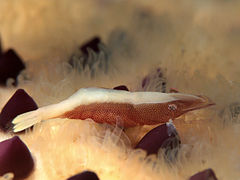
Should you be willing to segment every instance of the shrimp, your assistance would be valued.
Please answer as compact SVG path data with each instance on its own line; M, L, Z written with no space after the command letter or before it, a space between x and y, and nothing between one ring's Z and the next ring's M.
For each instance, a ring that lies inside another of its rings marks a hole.
M107 123L113 125L119 123L124 128L146 125L153 125L167 122L171 119L175 119L185 113L198 109L204 108L214 104L210 99L204 96L199 96L187 94L179 93L144 92L133 92L122 90L99 88L82 88L65 100L56 104L45 106L33 111L27 112L19 115L11 121L14 124L13 131L18 132L30 127L35 124L49 119L58 118L81 119L79 120L91 119L98 123Z

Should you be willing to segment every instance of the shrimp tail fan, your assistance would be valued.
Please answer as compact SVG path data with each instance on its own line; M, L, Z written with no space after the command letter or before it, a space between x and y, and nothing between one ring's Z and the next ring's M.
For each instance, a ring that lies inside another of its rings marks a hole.
M19 132L32 126L42 121L42 117L39 111L40 110L36 110L28 112L27 112L19 115L13 119L12 123L14 124L13 131L14 132Z

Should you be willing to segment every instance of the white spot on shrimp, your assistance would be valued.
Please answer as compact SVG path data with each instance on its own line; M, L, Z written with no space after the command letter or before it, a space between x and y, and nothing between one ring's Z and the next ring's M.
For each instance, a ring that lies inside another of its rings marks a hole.
M174 124L173 123L172 119L170 119L169 122L166 123L166 125L168 129L167 130L168 136L172 136L171 135L176 133L176 129Z
M177 105L173 104L169 104L168 107L169 110L173 111L177 110Z

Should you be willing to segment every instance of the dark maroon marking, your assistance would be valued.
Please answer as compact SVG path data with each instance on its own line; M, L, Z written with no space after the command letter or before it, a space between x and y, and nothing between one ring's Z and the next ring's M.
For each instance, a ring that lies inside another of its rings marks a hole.
M0 38L0 59L2 55L2 47L1 36Z
M80 48L84 55L88 55L88 49L90 49L97 53L100 51L99 46L99 45L101 41L99 37L93 37L92 39L82 45Z
M150 73L146 76L143 79L141 85L144 90L149 90L148 88L151 87L149 88L154 88L156 89L152 89L150 90L156 91L166 92L166 79L161 68L157 68L157 69Z
M80 173L69 178L66 180L99 180L98 176L96 175L97 174L91 171L85 171L81 173Z
M0 58L0 84L5 86L8 78L13 78L15 81L13 85L17 85L17 77L22 70L25 69L25 66L23 62L19 56L18 56L14 50L10 49L7 52L3 53L1 57Z
M189 180L217 180L217 178L214 172L210 167L209 169L207 169L203 171L199 172L196 174L190 177Z
M99 44L101 44L102 43L100 37L96 36L94 37L79 47L81 48L79 48L82 53L82 56L84 59L82 63L83 68L85 68L89 63L91 64L92 62L88 62L89 52L89 50L91 50L95 52L97 55L100 51ZM69 62L72 66L74 65L74 61L73 56L72 56L69 61Z
M148 76L146 77L142 80L142 88L146 87L147 85L148 83L149 85L149 77Z
M177 155L177 150L180 146L181 143L180 138L173 124L168 123L168 124L165 123L153 129L146 134L140 141L136 146L135 148L139 148L145 150L147 153L147 155L153 154L157 154L160 148L163 149L165 149L165 154L168 159L171 160ZM174 156L174 157L172 156L173 154ZM176 150L176 151L172 151L175 150Z
M119 85L121 86L117 86L112 89L118 90L122 90L129 91L129 89L124 85Z
M32 171L34 167L34 162L30 152L27 147L21 140L18 136L13 137L13 138L0 142L0 176L1 176L7 173L12 172L14 173L14 180L25 178L29 176Z
M1 113L0 116L0 128L4 131L10 130L11 126L12 128L12 124L11 122L16 116L29 111L36 110L38 107L34 100L22 89L18 89L14 94L9 100L3 108Z

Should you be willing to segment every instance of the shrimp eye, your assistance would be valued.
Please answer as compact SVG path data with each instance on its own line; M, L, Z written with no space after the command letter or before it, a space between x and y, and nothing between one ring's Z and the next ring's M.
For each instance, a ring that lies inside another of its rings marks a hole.
M174 104L169 104L168 107L169 110L173 111L177 110L177 106Z

